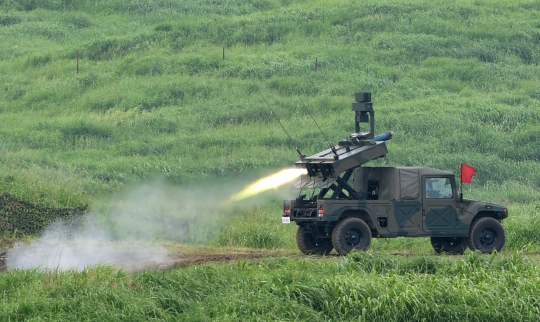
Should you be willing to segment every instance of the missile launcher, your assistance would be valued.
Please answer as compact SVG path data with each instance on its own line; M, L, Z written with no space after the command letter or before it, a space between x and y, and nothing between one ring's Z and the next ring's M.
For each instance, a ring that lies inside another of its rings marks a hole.
M415 237L429 236L435 251L462 254L466 248L488 253L501 250L505 243L506 235L501 221L509 215L506 207L481 201L464 199L457 193L455 176L453 172L423 167L365 167L366 163L386 156L388 152L386 142L392 138L394 132L388 131L375 136L374 111L370 93L356 93L352 109L355 113L355 132L328 149L308 157L299 152L301 160L295 163L296 168L307 169L307 175L302 176L292 187L301 189L299 195L295 200L284 200L284 212L281 221L286 224L294 222L298 225L296 240L299 248L304 254L327 254L334 249L343 256L354 250L365 250L369 248L372 237L391 238L400 236ZM360 131L363 123L369 124L369 131Z
M337 145L311 156L302 158L301 160L295 163L296 168L302 168L307 170L308 176L324 186L322 192L327 193L329 189L335 191L335 196L339 196L343 190L347 191L351 199L360 199L361 197L347 182L351 177L354 170L367 162L383 157L389 152L386 146L386 141L392 138L393 132L389 131L376 136L374 134L374 111L370 93L356 93L356 103L352 103L352 109L355 113L355 128L356 132L351 134L349 138L340 140ZM369 123L370 132L361 132L361 128L360 123ZM301 182L309 181L305 176L300 179L300 183L296 183L295 186L302 186ZM324 197L320 193L319 197Z

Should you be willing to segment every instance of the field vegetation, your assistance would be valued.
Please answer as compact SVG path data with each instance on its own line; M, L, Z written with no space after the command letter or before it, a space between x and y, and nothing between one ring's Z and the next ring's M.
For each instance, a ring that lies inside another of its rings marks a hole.
M504 253L490 257L470 253L462 257L433 256L428 239L375 240L371 252L322 260L282 258L222 265L206 265L165 272L147 272L131 275L105 267L90 268L82 272L11 271L0 276L0 288L4 293L0 307L1 320L268 320L538 320L538 268L536 252L540 251L540 143L540 5L538 1L426 0L370 0L359 2L344 0L184 0L0 0L0 189L20 199L49 207L81 207L88 204L107 222L109 197L159 177L177 191L193 186L211 187L214 180L221 181L291 166L298 156L265 103L266 99L303 152L309 156L327 145L300 101L304 101L332 142L347 137L353 130L352 95L358 91L371 91L376 113L376 132L395 131L387 157L374 163L381 165L429 166L457 172L460 162L467 162L479 169L471 185L464 188L465 197L508 205L510 216L504 223L509 237ZM295 248L294 227L280 225L281 199L273 198L252 207L239 209L205 241L216 247ZM198 232L192 232L192 242L201 241ZM213 198L209 193L200 202Z
M186 269L161 272L145 272L134 275L118 272L106 267L90 268L81 272L64 272L12 271L2 276L0 287L4 290L0 315L5 320L78 320L145 321L149 320L170 321L202 321L275 320L308 321L384 320L395 321L447 320L482 321L498 320L511 321L536 320L539 313L537 295L540 290L538 263L518 255L486 256L470 253L460 260L429 255L408 257L380 254L354 253L343 259L303 260L270 259L253 264L243 261L228 265L202 265Z

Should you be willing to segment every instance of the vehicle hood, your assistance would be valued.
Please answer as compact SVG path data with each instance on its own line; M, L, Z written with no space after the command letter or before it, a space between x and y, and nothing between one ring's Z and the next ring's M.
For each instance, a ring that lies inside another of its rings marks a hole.
M479 211L493 212L498 214L497 217L501 219L508 217L508 211L506 206L496 204L483 201L476 200L470 199L463 199L462 206L463 204L463 210L475 216Z

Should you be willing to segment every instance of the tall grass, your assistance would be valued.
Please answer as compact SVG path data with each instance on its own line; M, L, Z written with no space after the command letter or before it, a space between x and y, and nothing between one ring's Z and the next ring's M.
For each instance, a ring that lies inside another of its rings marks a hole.
M216 320L221 321L254 320L364 320L368 321L453 320L536 320L540 312L537 301L538 285L538 262L517 254L483 256L470 252L462 259L428 256L401 256L364 253L352 253L345 259L333 259L314 261L308 259L300 260L274 259L251 263L240 261L234 264L194 266L186 269L161 272L146 272L130 275L105 267L89 268L81 272L40 272L35 270L12 271L3 275L0 281L4 294L0 311L1 320L49 319L134 321L139 320Z

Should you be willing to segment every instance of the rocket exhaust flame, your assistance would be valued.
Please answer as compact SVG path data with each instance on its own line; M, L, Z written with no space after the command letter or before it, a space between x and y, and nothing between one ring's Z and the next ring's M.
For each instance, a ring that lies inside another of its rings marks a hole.
M238 193L230 197L229 202L234 201L239 201L250 197L271 189L274 189L279 187L294 180L302 175L307 174L307 169L284 169L259 180L248 186Z

